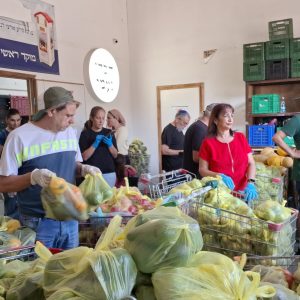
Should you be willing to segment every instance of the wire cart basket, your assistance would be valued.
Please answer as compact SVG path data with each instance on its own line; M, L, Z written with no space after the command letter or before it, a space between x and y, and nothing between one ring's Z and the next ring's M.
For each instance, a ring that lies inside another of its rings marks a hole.
M142 174L139 180L139 184L138 186L140 190L143 194L148 195L153 199L159 198L167 195L170 190L175 187L186 182L192 181L196 176L196 175L184 169L179 169L172 171L163 173L155 175L146 174Z
M8 249L4 250L0 250L0 261L3 260L4 260L7 262L18 259L18 260L27 261L31 261L35 259L36 258L36 254L34 251L35 245L31 245L27 246L22 246Z
M104 216L90 216L90 217L87 221L81 222L79 224L79 245L81 246L85 246L94 248L97 242L101 235L108 226L112 218L117 214L111 213ZM125 215L121 215L122 217L122 225L126 225L129 220L133 217L133 215L127 214Z
M245 266L244 268L245 270L249 270L256 266L257 265L274 266L281 267L288 270L293 273L297 270L298 266L298 264L300 261L300 256L296 255L294 256L253 256L247 257L247 261Z
M184 202L182 208L185 213L197 220L200 226L204 243L204 250L212 251L222 253L230 257L233 257L245 253L250 256L290 256L294 255L295 245L296 224L298 215L298 211L291 208L291 217L284 222L279 224L244 215L218 208L212 206L204 203L205 196L209 189L205 191L202 187L198 192L191 193L189 202Z
M257 188L259 196L258 201L262 201L267 199L271 199L280 203L282 203L283 199L284 181L284 176L278 176L274 177L270 176L257 174L256 177L256 182L255 184Z

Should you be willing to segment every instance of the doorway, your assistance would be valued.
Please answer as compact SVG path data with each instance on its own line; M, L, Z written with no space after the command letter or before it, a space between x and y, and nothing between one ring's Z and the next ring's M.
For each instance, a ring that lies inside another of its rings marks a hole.
M183 109L189 112L191 119L191 123L198 118L200 114L204 109L204 83L191 83L189 84L181 84L173 85L157 86L157 113L158 135L158 146L159 168L160 172L162 171L161 150L161 134L164 127L168 124L173 121L176 113L179 109Z

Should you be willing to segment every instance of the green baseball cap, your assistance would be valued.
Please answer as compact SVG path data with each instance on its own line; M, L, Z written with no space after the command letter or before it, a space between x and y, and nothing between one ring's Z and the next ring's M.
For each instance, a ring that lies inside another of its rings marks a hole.
M78 107L80 104L80 102L76 101L73 96L72 92L65 89L61 87L50 87L45 91L44 96L44 100L45 108L37 112L32 118L33 121L38 121L44 117L49 109L58 108L56 107L62 106L68 103L75 103Z

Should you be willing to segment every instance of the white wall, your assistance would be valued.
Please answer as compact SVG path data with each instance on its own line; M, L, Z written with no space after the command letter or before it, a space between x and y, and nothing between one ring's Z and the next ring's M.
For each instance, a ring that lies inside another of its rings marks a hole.
M55 6L56 24L60 66L60 76L37 73L37 79L43 80L72 82L84 84L83 63L88 52L93 48L102 47L110 51L115 57L119 67L121 81L119 94L115 102L108 104L100 103L105 109L118 108L123 112L127 120L131 137L140 137L149 148L151 155L151 172L156 173L158 169L156 92L156 86L160 85L205 82L205 104L213 102L231 102L236 108L236 127L243 129L245 120L244 106L245 96L245 85L242 79L242 44L268 40L268 21L286 18L294 18L294 36L300 36L300 0L226 0L213 0L209 1L199 0L94 0L83 1L65 0L46 0ZM19 0L0 0L1 11L0 15L23 20L30 20L29 12L24 11ZM85 88L84 93L87 114L93 106L99 104ZM206 65L203 61L203 50L218 48L215 55ZM114 44L112 38L117 38L119 42Z
M294 0L250 0L213 0L209 1L199 0L128 0L128 25L131 65L131 88L133 103L133 113L135 117L135 134L141 138L149 148L151 155L152 172L158 172L158 162L156 110L156 86L160 85L205 82L205 105L212 102L230 102L236 109L236 128L245 129L245 85L243 81L242 44L268 40L268 21L289 18L293 18L295 37L300 36L300 0ZM203 50L218 49L214 56L206 65L203 61Z
M86 1L56 0L46 0L45 2L55 5L55 14L57 42L59 55L60 75L52 75L40 73L36 74L37 79L84 84L83 65L84 61L89 51L95 48L104 48L111 52L118 64L120 75L120 89L116 100L110 104L96 101L86 88L84 88L84 99L79 99L86 107L87 117L92 107L96 105L102 106L107 110L113 108L117 108L124 114L125 118L129 120L128 126L131 133L133 126L131 120L131 104L129 76L129 56L128 41L126 0L90 0ZM0 0L0 4L1 10L0 15L21 20L31 21L29 11L23 8L19 0ZM114 37L119 40L116 45L113 41ZM41 90L38 97L41 97L43 90ZM10 70L16 72L23 72L18 70Z

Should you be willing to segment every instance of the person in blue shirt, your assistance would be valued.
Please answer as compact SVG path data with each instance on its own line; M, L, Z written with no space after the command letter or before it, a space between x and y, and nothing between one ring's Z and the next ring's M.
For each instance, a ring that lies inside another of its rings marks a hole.
M8 112L6 116L6 128L0 131L0 158L2 153L5 142L10 132L12 131L21 125L21 118L20 114L18 110L13 108L8 110ZM19 217L17 199L17 193L4 193L4 215L8 216L17 220Z

